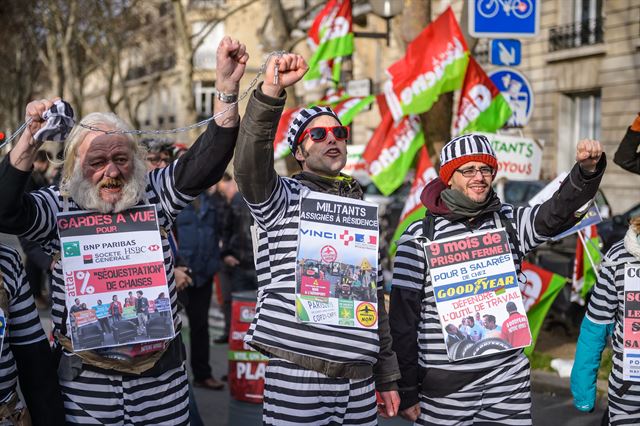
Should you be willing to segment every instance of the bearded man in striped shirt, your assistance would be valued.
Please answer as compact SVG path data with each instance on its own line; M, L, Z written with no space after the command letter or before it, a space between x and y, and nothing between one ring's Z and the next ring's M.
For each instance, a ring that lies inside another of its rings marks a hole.
M441 152L439 176L425 187L420 198L427 209L427 217L411 224L399 240L394 265L390 310L390 319L394 348L403 375L399 383L401 399L401 415L419 425L464 425L477 423L515 425L531 425L530 368L521 348L455 361L449 359L424 248L425 242L501 228L505 228L516 271L520 277L520 266L525 254L548 239L570 228L581 219L575 213L595 196L606 165L605 156L599 141L583 140L577 144L576 163L558 191L546 202L530 207L514 207L500 202L491 185L497 172L498 160L489 140L483 135L470 134L457 137L446 144ZM520 291L524 286L524 279L520 279Z
M91 113L72 129L66 141L65 158L61 187L54 186L29 193L23 193L37 150L42 143L36 135L46 124L44 116L54 103L48 100L34 101L27 105L26 118L31 120L15 147L0 165L0 189L3 201L0 205L0 232L18 234L41 244L47 253L54 254L60 251L57 223L58 213L86 210L108 213L116 213L138 205L154 205L160 228L165 270L176 337L158 351L139 356L131 346L118 346L119 353L89 350L75 351L70 343L70 335L64 278L59 256L53 268L52 286L54 334L60 355L58 370L60 384L64 398L66 424L130 425L134 424L189 425L188 386L183 345L180 337L181 321L177 311L173 260L167 234L171 229L179 212L201 193L219 180L231 159L237 135L239 119L237 107L231 103L237 95L248 57L244 45L225 36L217 49L216 85L219 93L214 106L214 113L220 113L184 156L165 167L147 171L144 151L129 132L130 128L116 115L108 113Z

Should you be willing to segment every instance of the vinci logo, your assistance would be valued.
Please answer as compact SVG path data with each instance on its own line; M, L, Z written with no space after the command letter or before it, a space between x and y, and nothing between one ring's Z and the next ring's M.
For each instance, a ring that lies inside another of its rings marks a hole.
M350 235L348 230L344 230L344 232L339 235L339 238L344 241L344 245L346 246L349 245L350 242L354 240L354 236Z
M367 240L365 234L360 234L356 233L355 236L355 242L357 243L361 243L376 244L377 242L377 236L371 235L369 235Z

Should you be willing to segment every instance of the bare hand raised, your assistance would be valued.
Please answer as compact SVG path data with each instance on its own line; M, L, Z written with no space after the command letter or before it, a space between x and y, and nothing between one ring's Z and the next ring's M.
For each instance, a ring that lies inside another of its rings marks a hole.
M600 142L596 140L584 139L579 141L577 145L576 160L584 171L592 173L596 170L596 166L602 155L603 150Z
M270 57L266 67L264 81L262 88L263 92L268 96L277 97L283 89L291 86L300 81L307 71L309 67L303 57L297 54L287 53L279 57L275 55ZM275 69L276 63L278 68L278 75L277 82L274 80L275 76Z
M239 84L240 80L244 74L249 55L246 51L246 46L237 40L233 40L226 35L221 41L218 47L216 55L216 65L217 79L216 86L219 91L229 94L237 94L239 89Z

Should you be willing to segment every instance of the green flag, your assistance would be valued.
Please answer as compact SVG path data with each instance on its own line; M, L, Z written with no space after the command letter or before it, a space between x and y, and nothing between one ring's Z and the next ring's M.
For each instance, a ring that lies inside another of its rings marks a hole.
M341 57L352 55L354 48L354 36L352 30L352 23L351 4L350 0L330 0L317 16L308 32L308 41L314 53L309 61L309 69L304 78L307 87L316 85L323 80L340 81L340 73Z
M523 301L524 305L527 310L527 315L532 336L532 343L529 347L525 348L525 354L529 356L533 352L538 335L545 318L550 307L557 296L562 289L567 283L568 279L559 275L523 261L522 270L527 278L527 286L525 291L523 291Z

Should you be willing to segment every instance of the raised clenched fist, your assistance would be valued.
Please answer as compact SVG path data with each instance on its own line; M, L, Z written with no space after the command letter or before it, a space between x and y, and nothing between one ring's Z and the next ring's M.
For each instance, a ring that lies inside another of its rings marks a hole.
M596 166L602 155L603 151L601 143L596 140L584 139L579 141L577 145L576 160L584 171L593 172L596 170Z
M301 80L309 68L306 62L302 56L297 54L287 53L280 56L274 55L270 57L266 66L264 82L262 88L263 91L266 95L274 97L278 96L282 89L289 87ZM276 82L274 78L276 73L275 71L276 65L278 69L278 77Z

